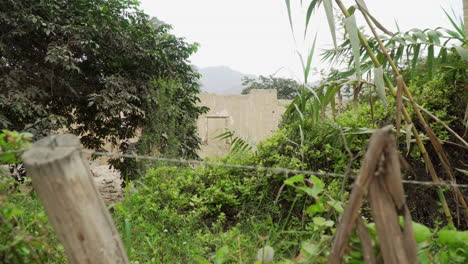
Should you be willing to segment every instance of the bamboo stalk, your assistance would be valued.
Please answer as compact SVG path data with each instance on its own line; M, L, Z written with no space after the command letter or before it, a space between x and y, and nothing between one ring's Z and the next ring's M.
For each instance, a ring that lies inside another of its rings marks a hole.
M464 147L468 148L468 143L457 133L453 130L444 122L437 117L429 111L421 106L422 105L417 104L417 107L428 115L437 122L441 124L445 128L455 137L462 143L463 143ZM409 99L403 96L402 98L407 101L409 101Z
M403 89L413 107L414 110L424 129L428 135L432 144L433 145L445 171L446 171L450 178L453 183L456 183L452 168L448 159L447 155L442 147L442 144L433 131L428 125L421 113L419 108L413 97L400 73L393 60L389 55L387 50L376 31L366 12L362 11L363 8L359 5L357 0L356 3L361 11L366 21L378 43L383 53L387 58L388 61L391 66L394 73L401 82L401 86ZM461 203L465 210L465 220L468 224L468 206L461 192L457 187L453 187L453 191L459 202ZM391 92L396 94L393 88Z
M419 147L424 160L425 160L427 168L429 171L431 176L436 183L440 181L435 170L427 152L419 136L419 135L417 130L414 125L412 130L418 146ZM358 30L358 36L362 45L363 45L376 68L382 66L377 59L366 38L361 32L362 31ZM441 188L438 188L439 195L444 197L441 201L445 213L448 220L451 225L453 225L453 220L447 203L445 197ZM384 72L384 80L386 84L392 92L394 96L396 96L396 92L392 83L386 74ZM349 17L350 15L347 9L344 5L341 0L335 0L340 9L345 16L345 17ZM405 107L403 105L403 114L409 125L413 123Z

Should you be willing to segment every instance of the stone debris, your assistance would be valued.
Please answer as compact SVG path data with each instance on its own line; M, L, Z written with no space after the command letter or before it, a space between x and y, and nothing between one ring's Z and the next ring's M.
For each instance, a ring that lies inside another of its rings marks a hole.
M97 165L91 164L90 167L93 177L93 179L106 205L109 205L117 202L121 199L123 195L123 191L121 186L122 182L120 177L120 173L116 170L110 169L108 165Z
M121 200L123 196L122 183L119 172L113 169L110 169L108 165L100 165L92 161L89 166L96 186L102 197L106 205L109 205L117 202ZM28 181L23 184L20 184L19 187L20 191L24 193L28 193L32 190L32 186L30 181ZM2 165L4 166L0 166L0 176L2 175L7 177L11 177L11 174L7 165Z

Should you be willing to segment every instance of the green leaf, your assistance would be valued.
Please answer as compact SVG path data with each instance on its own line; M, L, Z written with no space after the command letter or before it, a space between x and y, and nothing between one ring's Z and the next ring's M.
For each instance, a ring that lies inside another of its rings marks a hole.
M384 80L383 75L383 70L381 65L380 67L376 68L374 68L374 80L376 91L377 94L382 101L384 107L386 112L388 109L388 107L385 92Z
M334 221L330 220L326 220L325 218L321 217L315 217L312 219L314 223L315 224L319 226L323 226L332 227L334 225Z
M224 246L218 250L217 251L215 254L214 258L214 262L217 264L221 264L225 263L228 259L227 260L227 256L229 253L229 248L228 246Z
M433 45L429 45L428 50L428 57L427 61L428 65L428 70L429 78L432 79L435 65L434 56L434 47Z
M360 42L358 36L358 30L355 17L356 16L352 15L344 19L345 26L348 33L354 58L354 62L356 71L358 78L360 78L361 69L360 68L360 47L361 49Z
M233 132L231 131L227 131L215 137L215 139L228 139L232 137L233 137Z
M445 230L444 230L442 230L438 232L436 241L442 244L448 245L461 244L467 244L468 242L468 231Z
M304 33L304 39L306 36L308 27L312 13L319 2L319 0L312 0L307 10L306 19L306 23Z
M303 121L304 120L304 116L302 112L299 108L297 104L295 103L293 104L295 108L299 115L300 119L301 120Z
M439 59L441 63L445 63L447 60L447 48L441 48L439 53L438 58ZM468 60L468 57L467 58Z
M317 33L312 44L312 46L309 52L307 59L307 63L305 69L303 69L304 71L304 83L307 84L308 82L308 78L310 71L312 62L312 58L315 51L315 47L317 38Z
M365 11L368 11L368 9L364 1L362 0L356 0L356 1L360 7L361 6Z
M415 72L416 66L418 62L418 59L420 51L421 44L416 44L418 45L414 45L413 50L413 57L411 67L411 76L413 77Z
M430 41L436 43L436 44L440 44L440 36L439 32L438 32L434 30L429 30L427 33Z
M452 25L455 29L459 35L457 38L464 39L466 39L466 36L463 25L463 21L462 20L459 26L454 20L448 13L444 8L443 10L444 12L451 23Z
M454 48L456 49L456 50L460 56L464 61L468 61L468 48L460 47L462 46L458 46Z
M304 133L302 128L302 124L299 124L299 128L301 141L301 145L303 145L305 138Z
M284 181L284 184L295 187L295 183L300 183L304 184L304 175L300 174L293 176L289 178Z
M336 37L335 26L334 18L333 13L333 8L332 1L330 0L323 0L323 3L325 10L329 26L333 41L335 49L337 49Z
M432 235L432 234L431 230L427 227L421 224L414 222L412 224L416 242L419 243L430 239Z
M321 202L317 202L316 204L309 206L306 210L306 212L312 214L312 215L316 213L323 212L325 211L325 208Z
M125 218L124 221L124 232L125 236L124 241L125 242L126 250L129 255L131 255L132 245L132 238L131 233L132 235L131 228L131 223L129 218Z
M0 155L0 164L12 164L17 162L16 155L14 153L10 153L8 154L4 154Z
M334 208L339 214L345 213L344 212L344 208L343 210L342 202L338 201L328 201L327 204Z
M317 187L321 192L324 189L325 185L322 180L321 180L317 177L313 175L311 175L309 179L310 180L314 183L314 187Z
M424 43L428 42L427 36L420 30L418 29L413 29L409 31L415 32L414 33L415 38L418 38Z
M296 187L300 190L305 192L310 196L314 197L314 198L318 199L318 195L324 190L324 184L321 180L316 177L312 175L310 179L309 180L314 183L312 187L307 187L301 186L303 187Z
M294 33L292 19L291 11L290 0L285 0L285 1L287 8L289 22L290 24L291 32Z

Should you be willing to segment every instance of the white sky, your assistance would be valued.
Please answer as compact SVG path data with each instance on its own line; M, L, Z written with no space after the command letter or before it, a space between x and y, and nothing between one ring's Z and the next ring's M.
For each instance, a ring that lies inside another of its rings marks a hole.
M284 0L140 0L142 9L151 16L155 16L174 27L173 34L180 37L185 37L188 42L197 42L201 45L199 51L191 57L191 62L200 67L226 65L233 69L247 74L264 75L272 74L279 70L278 75L302 80L301 64L296 52L305 53L311 46L313 36L317 33L317 44L313 66L320 70L329 66L320 62L319 53L320 49L331 48L331 38L322 5L319 12L314 14L309 26L308 34L309 38L304 41L303 35L304 29L305 14L309 0L303 1L305 7L301 8L298 0L291 0L294 21L296 42L294 42L287 16L287 10ZM448 20L443 12L441 7L452 9L461 16L462 12L462 0L367 0L366 3L371 13L385 26L392 31L396 31L395 22L396 19L402 31L414 28L435 28L439 26L451 28ZM344 0L347 7L355 1ZM364 25L359 20L358 25Z

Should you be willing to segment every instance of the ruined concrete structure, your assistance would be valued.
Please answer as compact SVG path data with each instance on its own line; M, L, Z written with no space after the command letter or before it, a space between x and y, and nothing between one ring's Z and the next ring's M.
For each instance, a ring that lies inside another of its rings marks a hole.
M288 100L277 100L277 90L251 90L249 95L227 94L217 94L201 93L198 98L202 101L198 104L210 108L209 112L199 117L197 124L198 135L203 140L199 154L201 158L210 157L216 157L228 154L230 147L230 141L217 139L215 138L225 132L226 128L233 132L254 146L260 141L270 136L276 131L287 106L292 101ZM118 149L109 142L106 142L104 147L107 151L118 152ZM98 165L107 165L108 157L100 157L97 162ZM139 138L133 138L129 142L136 142Z
M216 139L217 136L223 133L228 129L248 142L255 144L273 134L281 121L281 117L291 100L277 100L277 90L253 90L247 95L227 95L202 93L199 96L201 100L200 105L210 108L209 112L199 118L197 125L199 135L203 143L199 153L201 157L214 157L227 154L230 146L227 140Z

